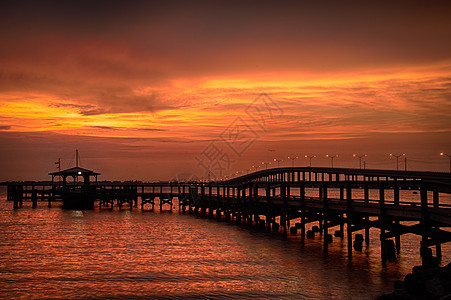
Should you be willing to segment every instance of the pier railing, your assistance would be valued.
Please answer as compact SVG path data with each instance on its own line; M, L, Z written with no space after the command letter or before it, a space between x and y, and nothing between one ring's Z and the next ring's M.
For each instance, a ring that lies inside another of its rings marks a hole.
M88 197L97 203L100 209L112 209L115 205L121 209L125 207L131 209L140 205L143 210L149 207L152 211L157 204L162 211L167 206L171 211L177 204L180 211L189 211L190 213L250 224L271 230L281 230L285 235L288 231L294 235L300 230L301 241L319 231L323 236L325 247L333 237L328 231L337 226L334 236L343 237L346 224L348 252L352 256L352 247L361 243L369 244L369 231L371 227L380 229L381 253L385 254L400 250L400 235L407 233L413 233L421 236L420 252L425 263L441 259L441 244L451 241L451 174L432 172L412 172L397 171L302 167L304 168L278 168L258 171L225 181L215 182L100 182L90 185ZM74 184L66 186L53 182L9 182L7 192L7 199L13 202L14 208L20 208L25 201L31 201L32 207L36 207L39 201L48 203L48 207L58 201L64 202L65 188L75 191L84 189L82 184ZM402 193L406 191L411 192L412 199L405 199ZM317 223L311 230L306 230L306 224ZM435 246L435 257L432 254L431 246ZM354 233L362 230L364 234Z

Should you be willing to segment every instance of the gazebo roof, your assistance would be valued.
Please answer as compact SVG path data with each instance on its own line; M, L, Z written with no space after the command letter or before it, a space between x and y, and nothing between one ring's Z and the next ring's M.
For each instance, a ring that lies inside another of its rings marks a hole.
M52 172L48 174L50 175L59 176L83 176L87 175L91 176L100 175L100 173L94 172L94 171L79 167L75 167L56 172Z

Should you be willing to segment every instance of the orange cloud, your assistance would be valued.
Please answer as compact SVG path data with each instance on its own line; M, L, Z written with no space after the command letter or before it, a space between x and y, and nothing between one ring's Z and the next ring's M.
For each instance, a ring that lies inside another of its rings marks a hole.
M101 102L88 102L82 97L77 99L76 94L69 100L56 94L16 93L2 93L1 98L0 126L7 126L9 131L50 131L68 134L80 134L96 136L189 138L194 140L214 139L238 116L252 124L252 116L247 115L246 107L251 104L260 91L265 91L282 109L284 115L271 121L271 130L265 134L265 138L273 140L297 139L317 134L331 138L338 136L360 136L370 132L424 132L451 131L449 120L451 108L450 93L451 78L439 69L435 77L430 69L428 74L412 72L360 77L357 73L353 76L321 79L315 78L309 81L297 79L296 74L276 80L267 78L263 79L248 77L228 79L201 79L177 81L166 86L153 87L139 86L131 87L124 96L107 97ZM154 110L155 103L161 103L160 107ZM134 101L129 99L143 99Z

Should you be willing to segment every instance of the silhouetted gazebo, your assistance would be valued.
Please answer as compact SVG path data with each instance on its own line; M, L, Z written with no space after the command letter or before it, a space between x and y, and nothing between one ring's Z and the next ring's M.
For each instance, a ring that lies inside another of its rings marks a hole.
M48 174L52 176L52 182L54 182L54 178L57 176L61 176L63 180L63 185L64 187L67 183L67 177L71 177L74 179L74 183L80 177L82 177L85 185L89 185L91 176L95 178L95 182L97 183L97 176L101 174L94 171L79 167L73 167L68 169L56 172L52 172Z

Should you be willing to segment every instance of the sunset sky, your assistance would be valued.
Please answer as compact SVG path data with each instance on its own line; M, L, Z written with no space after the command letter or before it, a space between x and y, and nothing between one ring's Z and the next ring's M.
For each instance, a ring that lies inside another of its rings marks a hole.
M270 161L282 159L281 166L291 166L288 156L300 156L294 163L301 167L309 163L304 154L315 155L313 166L330 166L325 154L340 155L333 163L338 167L359 167L359 162L352 154L366 154L367 167L394 169L396 162L388 153L406 153L408 169L448 171L449 162L439 152L451 153L451 1L99 1L1 1L0 9L0 181L49 179L47 173L55 170L55 161L61 157L63 169L74 165L74 151L79 148L82 166L100 172L104 180L164 180L191 175L206 177L206 168L216 177L230 176Z

